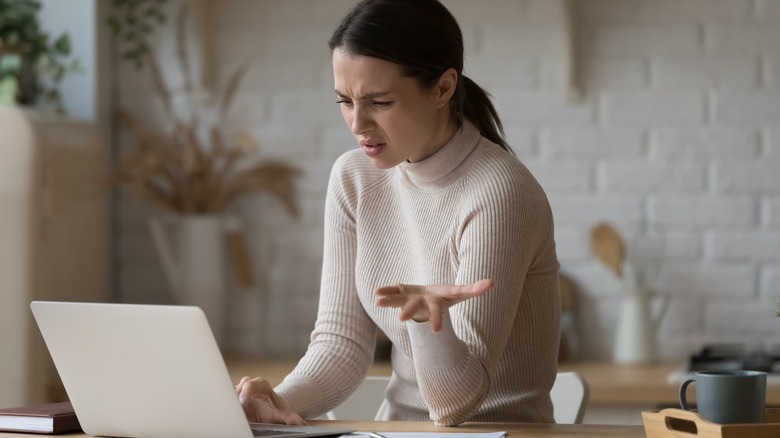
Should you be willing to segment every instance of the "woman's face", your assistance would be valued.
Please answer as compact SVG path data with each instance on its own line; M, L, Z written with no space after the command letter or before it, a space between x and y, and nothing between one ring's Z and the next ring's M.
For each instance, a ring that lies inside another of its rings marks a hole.
M454 134L449 118L448 103L456 82L454 71L450 74L445 73L433 90L424 90L415 79L403 76L399 65L376 58L352 55L337 48L333 53L333 65L335 89L344 119L363 150L376 168L385 169L390 168L406 160L416 162L425 159L440 149Z

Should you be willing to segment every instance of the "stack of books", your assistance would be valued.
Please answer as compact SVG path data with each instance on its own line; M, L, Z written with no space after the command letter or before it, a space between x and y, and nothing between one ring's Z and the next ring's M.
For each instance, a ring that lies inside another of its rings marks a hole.
M82 431L80 425L70 402L61 402L30 406L0 409L0 432L17 432L51 434L74 432Z

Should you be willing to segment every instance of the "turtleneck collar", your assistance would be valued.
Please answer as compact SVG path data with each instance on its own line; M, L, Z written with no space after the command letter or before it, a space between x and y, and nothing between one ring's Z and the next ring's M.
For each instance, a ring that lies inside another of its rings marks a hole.
M467 170L467 166L459 167L474 150L478 144L481 136L477 128L467 121L463 121L461 126L452 138L439 150L428 158L415 163L405 162L398 165L400 171L412 185L421 189L435 189L445 187L459 178Z

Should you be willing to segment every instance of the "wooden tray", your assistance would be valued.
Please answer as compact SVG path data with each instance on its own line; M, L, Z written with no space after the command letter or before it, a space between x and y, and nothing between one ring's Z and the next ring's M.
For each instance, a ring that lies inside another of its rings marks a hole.
M748 424L719 424L708 421L699 417L695 411L688 411L680 409L669 408L659 411L643 411L642 415L645 431L647 438L690 438L694 437L709 438L780 438L780 408L766 408L764 423Z

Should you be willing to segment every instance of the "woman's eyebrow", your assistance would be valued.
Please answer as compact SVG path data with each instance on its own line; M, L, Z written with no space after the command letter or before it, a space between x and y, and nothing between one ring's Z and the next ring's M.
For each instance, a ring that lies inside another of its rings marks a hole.
M385 96L391 93L390 91L378 91L380 92L375 92L367 93L363 95L358 99L360 100L367 100ZM334 90L336 94L340 97L345 98L349 97L338 90Z

